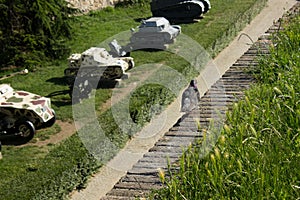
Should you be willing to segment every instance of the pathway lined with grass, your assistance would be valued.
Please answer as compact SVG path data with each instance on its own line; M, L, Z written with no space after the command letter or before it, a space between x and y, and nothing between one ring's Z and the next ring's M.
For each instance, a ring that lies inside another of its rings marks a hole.
M233 105L230 111L226 116L226 123L216 144L207 156L201 157L203 150L201 144L206 143L205 139L188 149L181 158L176 171L169 170L168 176L162 176L167 187L154 193L155 199L275 199L298 199L300 195L299 179L300 175L299 167L300 163L300 138L299 134L300 100L299 92L300 62L299 58L300 36L300 1L296 6L289 10L285 18L271 28L256 42L260 59L252 63L248 74L256 78L257 83L247 90L243 99ZM240 60L227 71L221 79L227 79L237 75L234 70L244 68L249 69L246 65L250 61L255 48L251 47ZM238 81L241 85L244 82Z
M40 130L31 142L39 144L41 140L45 142L43 146L28 145L23 147L7 145L2 145L3 158L0 162L0 174L2 178L0 185L0 197L6 199L45 199L49 198L64 199L72 190L84 188L88 178L104 164L95 159L85 148L80 137L76 134L56 144L46 142L52 135L57 136L68 133L57 124L51 128ZM187 34L215 53L227 44L246 23L250 22L252 18L264 5L264 1L250 0L232 0L231 5L225 1L211 0L215 8L199 23L183 25ZM68 43L72 53L79 53L92 46L97 46L104 40L113 35L127 30L138 25L141 19L151 16L149 3L131 5L127 7L109 8L102 11L96 11L83 16L74 17L75 38ZM72 106L68 91L68 87L64 81L63 72L67 65L67 58L62 58L61 60L45 61L42 66L38 66L33 69L29 69L29 73L25 76L15 76L5 80L5 83L10 83L14 88L28 91L45 96L51 97L52 105L57 114L58 119L64 122L72 120ZM159 63L164 62L169 66L177 70L188 78L195 73L190 65L181 59L164 52L150 52L136 51L133 56L138 66L145 63ZM118 132L117 124L113 121L113 117L108 115L102 115L100 110L97 114L101 123L106 128L107 136L121 148L126 144L129 138ZM111 98L111 90L107 88L99 88L96 95L96 108L100 108L101 104ZM165 130L174 124L173 119L179 119L178 113L172 112L169 116L171 122L165 124ZM156 92L156 96L150 96L160 102L161 93ZM115 154L110 148L105 149L109 157Z
M247 71L258 66L258 56L269 54L269 49L271 42L271 38L270 34L280 29L280 21L273 26L253 44L249 50L240 58L225 73L205 94L201 99L199 103L199 108L183 116L178 123L165 133L163 137L140 159L114 187L102 200L129 199L147 197L151 190L160 188L166 186L171 186L164 180L173 173L175 177L177 172L175 170L181 167L181 173L189 173L189 171L184 171L184 165L190 166L187 158L184 163L179 163L179 158L187 147L191 148L191 144L198 139L199 143L195 145L200 149L197 155L193 155L198 158L198 162L201 162L201 159L211 152L215 143L219 140L221 128L225 119L225 114L230 107L232 107L232 103L236 102L244 96L243 91L250 88L251 84L255 82L254 76ZM218 159L218 152L216 152L215 159ZM195 200L202 196L200 193ZM179 192L178 197L180 196L180 192L174 191L175 194ZM168 171L168 165L172 166ZM188 193L185 190L181 193ZM167 199L171 199L168 195Z
M150 156L150 157L146 154L144 158L138 163L135 166L115 187L115 189L111 191L107 197L109 199L113 199L115 195L120 195L121 197L128 195L132 197L138 194L142 191L142 193L150 189L149 184L155 185L160 185L159 180L157 174L157 168L166 166L166 160L163 158L166 158L166 153L165 155L160 158L156 159ZM115 181L127 170L124 168L132 166L143 154L143 151L138 151L138 149L131 149L126 153L126 147L124 151L115 158L105 167L101 171L92 182L88 188L84 191L80 193L75 193L73 196L74 199L94 199L92 198L98 199L100 195L107 191L112 183L107 182L110 181ZM261 34L271 25L273 21L278 19L282 15L284 11L283 7L288 5L284 3L280 2L282 7L272 5L268 7L254 20L258 24L253 24L246 28L251 32L247 35L251 35L255 34L253 38L257 37ZM168 150L169 151L173 151L168 148L173 146L177 149L173 155L171 155L172 159L176 159L180 153L181 145L177 143L174 145L165 143L165 141L161 141L158 144L159 147L154 147L149 154L154 154L151 156L157 157L154 152L161 148L166 148L167 151L163 150L168 154ZM230 47L224 52L231 53L236 51L240 52L235 55L235 56L243 53L243 49L247 49L249 46L247 45L248 41L246 40L240 40L236 39L236 46L230 52ZM191 117L187 117L189 128L193 131L196 131L197 127L195 125L195 116ZM142 177L141 174L146 167L146 172L150 170L151 171L148 175L152 176L152 181L146 183L142 181L146 177ZM206 77L202 75L200 81L205 83L204 85L208 88L210 87L209 83L215 79L211 79L211 75ZM185 133L187 140L182 140L186 145L190 143L194 138L195 134L189 134L191 135ZM178 103L176 107L174 104L169 107L174 110L173 111L178 113ZM225 68L229 61L223 58L223 64L220 68ZM178 137L178 135L170 134L165 137L173 137L172 142L174 138ZM149 164L150 160L157 161L158 159L158 164ZM296 2L290 1L287 9L291 6ZM129 158L130 156L131 160L129 161L133 164L128 163L128 160L123 159L126 157ZM230 99L233 94L230 93L225 97ZM261 20L261 16L265 20L269 20L267 24L266 22ZM244 48L240 48L240 43L243 43ZM127 166L120 169L120 165ZM269 17L271 12L274 18ZM253 28L253 26L257 26L257 29ZM216 59L216 62L220 62L220 60ZM138 152L135 156L133 152ZM128 189L133 191L128 193ZM206 92L204 88L202 93ZM222 108L227 105L221 105ZM208 122L207 120L203 120L203 122ZM142 182L135 181L133 180L139 180ZM161 162L161 158L165 161ZM272 4L276 1L271 1ZM226 69L222 69L219 71L226 70ZM126 200L129 197L124 197ZM279 9L280 13L277 13ZM232 55L228 56L232 58ZM245 84L249 84L246 81ZM210 100L213 97L209 97ZM228 86L235 85L232 84ZM197 112L197 117L199 114ZM115 172L116 176L113 174ZM220 57L225 56L221 55ZM265 18L265 16L269 16ZM193 126L191 128L189 126ZM129 145L131 148L133 147Z

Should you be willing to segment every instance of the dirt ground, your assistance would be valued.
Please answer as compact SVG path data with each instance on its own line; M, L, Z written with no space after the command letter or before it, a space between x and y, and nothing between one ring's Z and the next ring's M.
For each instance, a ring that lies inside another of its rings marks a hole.
M51 135L49 139L41 141L37 141L36 143L33 143L33 145L38 146L44 146L50 144L56 144L63 140L67 139L69 137L75 133L76 133L76 129L74 123L72 122L65 122L58 120L57 119L56 124L60 126L61 129L62 130L57 133L53 135Z

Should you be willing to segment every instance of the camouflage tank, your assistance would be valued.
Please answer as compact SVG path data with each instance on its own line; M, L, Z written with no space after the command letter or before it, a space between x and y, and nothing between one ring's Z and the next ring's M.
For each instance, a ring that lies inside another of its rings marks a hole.
M171 25L167 19L163 17L153 17L143 21L137 30L132 29L132 35L130 39L130 43L129 45L133 50L140 49L152 48L157 49L163 49L167 48L167 45L173 43L178 35L181 33L181 27L177 25Z
M113 80L123 78L127 75L126 71L134 67L134 62L132 57L114 57L104 48L92 47L80 54L76 53L71 55L68 59L69 66L64 70L64 74L66 78L70 88L70 95L73 99L74 103L76 98L76 102L88 97L93 87L90 85L98 83L101 80ZM76 87L74 84L76 77L78 79Z
M201 18L201 16L207 12L211 9L211 5L209 0L152 0L151 5L151 10L154 17L164 17L168 19L170 21L189 21Z
M24 91L16 91L8 84L0 84L0 116L1 114L0 123L0 137L15 136L20 136L26 140L30 140L34 135L36 129L48 127L52 126L55 122L56 119L54 110L51 107L51 102L49 98L44 97L31 93Z
M103 48L93 47L80 54L72 54L68 59L69 64L68 68L64 70L64 74L67 79L69 84L73 84L76 77L83 77L87 79L95 79L100 80L98 79L112 80L121 78L126 72L128 70L134 67L134 63L133 58L129 57L114 57L110 54Z

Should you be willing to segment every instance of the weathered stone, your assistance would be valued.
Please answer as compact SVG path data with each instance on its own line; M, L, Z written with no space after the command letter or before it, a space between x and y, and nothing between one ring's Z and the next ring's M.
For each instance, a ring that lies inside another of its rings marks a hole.
M66 0L69 4L70 7L73 7L78 9L83 12L89 12L89 11L102 9L109 6L113 6L118 2L121 0Z

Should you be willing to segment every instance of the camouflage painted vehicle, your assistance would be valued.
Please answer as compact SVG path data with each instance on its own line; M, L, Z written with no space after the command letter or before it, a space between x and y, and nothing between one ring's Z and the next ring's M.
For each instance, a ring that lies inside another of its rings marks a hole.
M28 140L32 139L35 133L36 129L52 126L55 122L56 119L54 110L51 107L51 103L49 98L44 97L31 93L24 91L16 91L8 84L1 84L0 87L0 137L15 136L20 136L25 139Z
M211 9L211 5L209 0L152 0L151 5L151 10L154 17L164 17L173 22L174 21L191 21L199 19L204 14L210 10Z
M80 54L73 54L68 58L69 64L68 68L64 70L64 74L67 79L69 83L73 84L75 76L90 78L95 78L99 79L112 80L120 78L126 73L126 71L134 67L134 63L133 58L129 57L114 57L105 50L107 49L95 47L91 47L91 48L87 50Z
M127 76L126 71L134 67L134 62L132 57L113 57L106 49L97 47L92 47L80 54L73 54L68 58L69 66L64 70L64 74L66 78L70 88L70 96L73 97L73 100L87 98L90 93L92 89L91 84L97 83L101 80L113 80L122 78ZM76 77L79 80L76 86L74 85Z
M178 35L181 33L181 27L177 25L170 25L169 21L166 18L162 17L153 17L146 20L144 20L138 28L138 30L132 30L132 35L130 39L130 46L131 46L133 50L138 49L153 48L160 49L160 48L164 49L168 46L166 45L173 43Z

